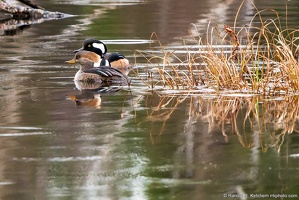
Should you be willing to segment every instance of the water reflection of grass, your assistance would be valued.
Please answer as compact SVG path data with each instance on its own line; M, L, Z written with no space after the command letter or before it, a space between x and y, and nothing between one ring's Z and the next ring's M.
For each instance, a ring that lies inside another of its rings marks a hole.
M222 25L209 23L204 37L195 38L184 41L184 51L176 52L177 48L164 47L155 33L150 37L158 41L158 47L152 47L147 51L137 51L137 54L146 59L146 68L133 70L137 76L150 90L162 90L164 94L159 96L159 100L148 115L146 119L154 123L162 122L159 132L151 133L152 138L163 134L167 122L172 116L176 108L183 102L190 101L190 106L188 114L189 120L207 122L209 133L218 128L227 140L230 133L237 134L240 142L243 146L249 148L258 144L265 151L270 147L274 147L279 151L286 135L291 133L295 130L299 107L297 94L299 89L298 46L299 30L287 28L282 28L279 14L274 10L261 10L256 12L249 25L240 28L236 27L239 11L236 15L233 26ZM263 19L264 12L272 12L276 19ZM253 24L260 24L259 28ZM212 93L213 97L209 98Z
M285 29L281 27L279 14L275 11L272 11L277 19L263 19L262 14L270 11L257 11L249 25L240 28L236 28L238 13L237 13L233 28L226 25L212 24L208 25L205 37L193 38L193 42L187 41L183 43L191 43L191 46L186 44L184 57L175 50L166 49L159 40L158 36L153 32L151 39L156 39L159 43L159 49L152 47L146 52L138 51L138 54L147 59L148 76L144 77L138 70L134 71L151 90L161 86L165 89L188 90L196 90L201 85L212 88L216 91L231 90L238 90L243 92L267 95L294 94L298 93L299 85L298 50L298 41L299 30ZM260 27L253 26L260 23Z
M152 108L147 114L146 121L150 121L152 126L150 134L152 143L158 142L165 131L170 124L166 124L178 115L173 112L177 111L180 104L184 103L189 105L186 122L186 130L190 130L187 127L196 124L204 124L205 128L199 127L208 131L204 134L212 134L220 131L227 142L231 135L237 134L240 144L246 148L259 147L265 151L269 148L274 148L279 152L286 136L296 130L296 124L299 114L299 102L297 96L276 98L270 98L262 96L254 95L243 97L231 95L225 96L221 95L208 97L203 95L197 96L185 96L185 97L165 95L155 93L146 99L147 106ZM182 114L178 117L182 118Z
M296 122L298 114L298 97L288 97L277 99L268 99L262 96L242 97L234 97L222 96L207 102L207 105L203 111L201 117L206 119L212 129L214 127L221 127L222 133L226 138L228 133L234 133L238 135L240 143L245 147L250 147L254 146L254 138L257 134L260 139L260 147L266 151L269 147L273 147L280 151L280 148L283 143L285 135L292 133L295 129ZM200 97L196 99L202 103L200 104L206 104Z

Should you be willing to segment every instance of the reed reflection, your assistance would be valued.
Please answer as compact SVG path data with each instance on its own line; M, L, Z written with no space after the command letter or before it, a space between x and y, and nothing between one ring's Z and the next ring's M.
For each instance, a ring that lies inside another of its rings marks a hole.
M168 121L174 120L178 117L182 118L182 115L174 114L181 104L190 104L186 114L186 118L185 131L195 124L205 124L206 128L205 134L211 134L220 133L226 142L230 140L230 136L236 134L241 145L246 148L254 147L256 143L254 138L258 135L261 142L260 146L265 152L270 147L275 149L279 152L285 136L296 131L296 122L299 115L298 110L299 106L298 97L294 96L283 96L278 98L253 95L249 95L225 94L218 95L188 94L175 95L163 94L155 92L146 96L146 106L151 108L148 112L144 120L139 122L140 125L145 122L151 122L151 135L152 143L155 143L164 132L166 128Z
M236 193L243 193L249 189L243 183L248 180L257 187L264 185L264 180L260 176L268 170L269 164L267 159L272 153L276 160L278 155L287 153L285 149L288 134L296 132L296 123L298 116L298 97L288 96L279 98L251 95L251 94L240 96L233 94L198 94L193 93L173 95L152 92L145 96L145 105L150 108L143 118L136 118L141 129L148 126L151 144L146 147L151 165L161 167L155 170L164 178L171 178L176 181L191 180L196 183L190 195L201 197L207 195L206 188L216 184L219 191L226 191ZM233 178L234 183L227 187L218 185L219 181L229 181ZM163 181L158 182L152 181L149 187L156 188L158 183L158 188L164 187ZM282 157L276 161L285 165L286 160ZM279 179L279 174L272 173L273 179ZM150 169L147 176L153 176L154 169ZM179 118L182 123L177 124ZM283 170L278 168L279 173ZM284 145L284 151L281 150Z

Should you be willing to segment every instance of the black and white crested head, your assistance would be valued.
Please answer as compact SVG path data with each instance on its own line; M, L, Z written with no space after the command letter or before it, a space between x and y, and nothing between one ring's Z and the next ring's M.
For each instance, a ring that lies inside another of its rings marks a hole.
M108 58L107 58L110 64L111 63L115 61L117 61L121 59L125 59L125 56L117 52L112 52L114 53L110 53Z
M107 47L104 43L99 40L94 39L90 38L86 39L85 40L83 43L83 50L95 52L93 53L96 53L102 57L102 56L104 56L102 55L107 53Z

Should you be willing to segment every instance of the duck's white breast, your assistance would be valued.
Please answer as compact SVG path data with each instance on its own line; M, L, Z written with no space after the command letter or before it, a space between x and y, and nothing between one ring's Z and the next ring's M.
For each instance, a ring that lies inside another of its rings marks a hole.
M74 81L81 81L82 73L82 71L80 70L75 74Z

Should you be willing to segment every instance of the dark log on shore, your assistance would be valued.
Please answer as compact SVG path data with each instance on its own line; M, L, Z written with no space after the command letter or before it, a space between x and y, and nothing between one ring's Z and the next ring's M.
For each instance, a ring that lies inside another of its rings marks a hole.
M34 4L29 0L17 0L20 2L26 5L24 7L20 7L11 5L4 0L0 0L0 12L3 11L3 12L11 14L12 18L15 19L21 19L25 20L26 19L30 19L35 18L33 19L48 18L64 18L64 13L46 11L45 9L39 6Z
M20 33L24 30L28 28L33 24L38 24L48 20L52 20L61 19L69 17L73 16L68 14L58 12L54 12L48 11L41 7L32 3L30 0L15 0L23 4L19 6L12 5L12 2L8 3L10 0L0 0L0 36L5 35L15 35Z
M29 0L17 0L20 2L31 7L31 8L38 9L43 9L43 10L45 9L33 3Z

